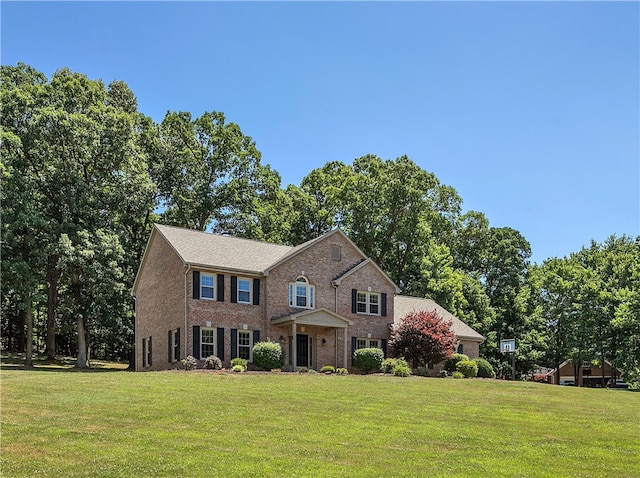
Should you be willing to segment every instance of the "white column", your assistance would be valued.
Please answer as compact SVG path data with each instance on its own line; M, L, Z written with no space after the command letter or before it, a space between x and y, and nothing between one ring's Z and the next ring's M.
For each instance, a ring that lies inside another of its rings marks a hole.
M292 361L293 371L297 371L297 327L295 321L293 321L292 324Z
M345 327L344 329L343 327L344 335L344 345L343 343L344 349L344 363L343 367L348 369L348 349L347 330L349 330Z

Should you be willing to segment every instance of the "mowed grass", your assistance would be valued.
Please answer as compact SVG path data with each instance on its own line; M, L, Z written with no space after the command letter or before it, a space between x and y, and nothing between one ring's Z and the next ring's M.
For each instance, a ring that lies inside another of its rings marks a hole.
M566 477L640 477L640 393L484 380L461 380L409 377L276 374L221 374L198 372L83 372L6 370L1 370L1 473L3 477L257 477L270 476L293 477L378 477Z

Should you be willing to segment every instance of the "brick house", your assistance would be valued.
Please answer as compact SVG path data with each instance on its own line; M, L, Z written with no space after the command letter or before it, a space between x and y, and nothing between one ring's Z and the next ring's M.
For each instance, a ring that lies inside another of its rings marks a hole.
M386 351L394 321L402 318L395 309L405 310L407 304L440 308L432 300L397 297L400 288L339 229L295 247L286 246L162 225L154 225L132 291L135 301L135 318L136 370L158 370L182 367L180 360L189 354L200 360L216 354L227 368L234 357L241 357L251 361L253 344L266 339L279 342L285 350L287 370L302 367L318 369L327 364L351 369L353 350L365 347L379 347ZM445 311L458 325L464 347L477 357L477 337L464 336L470 329Z
M615 380L621 376L621 371L612 366L610 362L605 361L604 370L601 365L594 365L588 360L581 363L575 364L570 360L565 360L560 366L560 374L556 368L547 373L547 381L552 384L564 383L584 387L604 387L611 379ZM578 381L575 381L577 375Z
M394 315L394 296L400 290L373 261L365 256L339 229L295 247L286 246L155 224L150 237L132 291L135 301L136 370L157 370L181 367L180 359L190 354L199 360L216 354L227 368L232 358L241 357L251 361L253 343L267 339L280 342L286 352L288 368L305 367L318 369L325 365L350 368L353 349L364 347L379 347L386 350Z

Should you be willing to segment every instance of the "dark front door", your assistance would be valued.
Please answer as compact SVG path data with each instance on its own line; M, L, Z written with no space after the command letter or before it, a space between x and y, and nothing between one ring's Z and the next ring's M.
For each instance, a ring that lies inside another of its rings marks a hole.
M296 344L296 348L297 366L308 367L309 365L309 339L308 335L302 334L297 334Z

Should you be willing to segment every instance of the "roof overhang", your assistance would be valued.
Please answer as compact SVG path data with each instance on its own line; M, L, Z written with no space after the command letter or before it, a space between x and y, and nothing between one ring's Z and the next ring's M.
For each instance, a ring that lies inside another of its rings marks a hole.
M327 309L323 308L324 309L318 309L306 310L274 319L270 322L274 325L286 325L296 323L294 324L338 328L348 328L353 322Z

